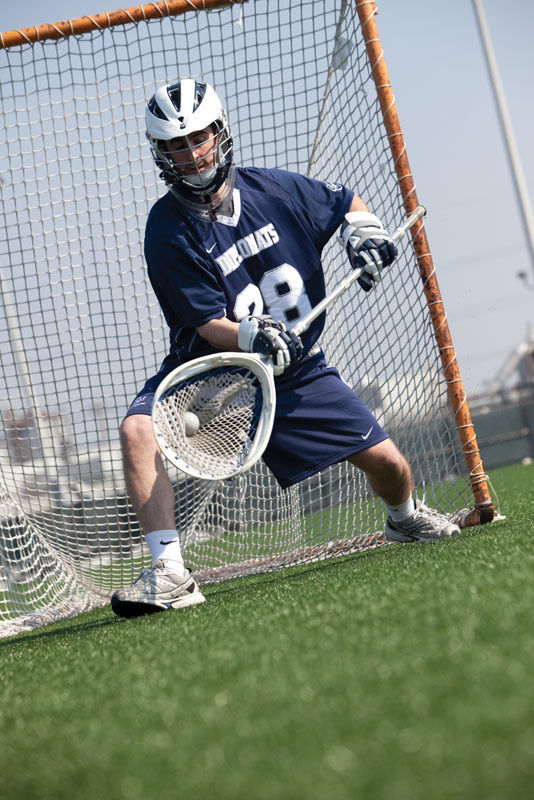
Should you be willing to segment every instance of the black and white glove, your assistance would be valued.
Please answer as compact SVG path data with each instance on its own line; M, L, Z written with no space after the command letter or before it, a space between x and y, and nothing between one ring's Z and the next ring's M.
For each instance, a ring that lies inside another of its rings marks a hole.
M383 227L379 219L369 212L358 211L347 213L340 229L340 237L348 255L351 266L355 269L363 269L362 273L358 280L359 285L367 292L376 286L382 279L381 273L383 268L390 265L397 255L397 249L390 235Z
M303 348L301 339L285 327L284 323L276 321L265 315L260 316L249 316L240 322L238 332L238 346L243 351L256 353L269 356L273 364L273 371L275 376L281 375L288 367L299 361L302 356Z

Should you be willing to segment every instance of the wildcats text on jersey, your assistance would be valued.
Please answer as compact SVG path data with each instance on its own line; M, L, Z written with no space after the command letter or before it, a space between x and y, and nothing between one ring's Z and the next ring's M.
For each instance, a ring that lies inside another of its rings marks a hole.
M279 242L279 236L272 222L238 240L221 255L215 259L225 277L232 272L247 258L253 256Z

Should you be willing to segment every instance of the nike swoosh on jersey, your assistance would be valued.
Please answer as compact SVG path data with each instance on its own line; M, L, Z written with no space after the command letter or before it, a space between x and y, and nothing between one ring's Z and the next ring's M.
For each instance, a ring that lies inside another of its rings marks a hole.
M361 437L363 440L367 440L369 437L374 427L375 426L371 426L371 427L367 433L368 434L363 435L362 433Z
M162 546L168 545L178 540L176 539L171 539L173 540L166 541L160 540L160 545L164 545Z
M215 243L209 248L205 248L207 253L210 254L212 252L216 245L216 243Z

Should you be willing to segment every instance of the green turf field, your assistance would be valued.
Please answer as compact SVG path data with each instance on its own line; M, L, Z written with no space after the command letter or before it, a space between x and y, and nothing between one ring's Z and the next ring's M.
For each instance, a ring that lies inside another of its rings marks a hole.
M1 707L0 712L0 796L6 800L113 800L117 799L320 800L518 799L529 796L534 782L534 465L497 469L490 475L507 520L438 544L397 545L313 566L206 587L206 605L125 622L106 609L0 642Z

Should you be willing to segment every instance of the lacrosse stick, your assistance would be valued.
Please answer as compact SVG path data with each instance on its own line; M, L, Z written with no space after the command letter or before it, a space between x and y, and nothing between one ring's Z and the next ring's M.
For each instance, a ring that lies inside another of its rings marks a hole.
M197 478L212 480L231 478L248 469L262 456L270 437L274 420L276 397L272 366L269 358L246 352L223 352L192 360L180 366L163 379L156 391L153 404L152 419L156 440L164 456L179 469ZM353 270L337 287L290 329L300 336L315 319L357 280L363 270ZM426 212L423 206L418 206L404 223L396 229L392 236L394 242L398 241Z

